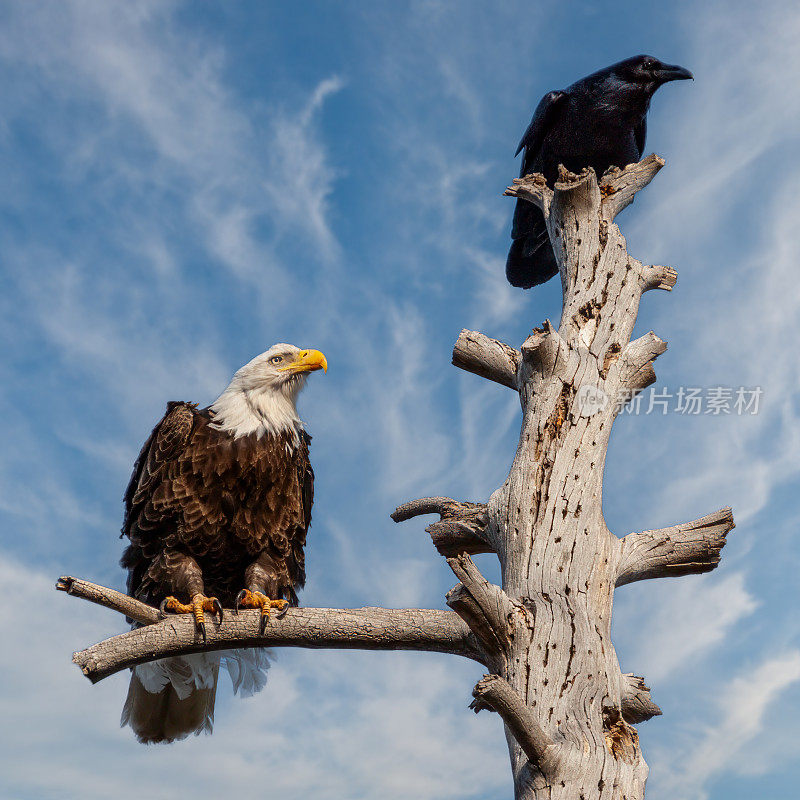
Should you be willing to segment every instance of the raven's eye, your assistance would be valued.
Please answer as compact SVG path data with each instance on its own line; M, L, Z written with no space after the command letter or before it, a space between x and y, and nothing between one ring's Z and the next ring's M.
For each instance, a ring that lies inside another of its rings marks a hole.
M281 356L275 356L270 359L270 363L274 364L275 365L279 364L283 361L283 357Z

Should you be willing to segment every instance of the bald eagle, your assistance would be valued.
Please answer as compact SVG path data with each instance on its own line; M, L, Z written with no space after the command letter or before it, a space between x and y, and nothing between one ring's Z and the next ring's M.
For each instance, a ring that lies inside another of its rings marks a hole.
M261 608L262 631L272 609L297 604L297 591L305 582L304 549L311 516L314 474L309 459L309 438L296 411L296 399L310 372L328 367L323 353L278 343L239 369L221 396L205 410L186 402L172 402L139 453L126 494L122 535L130 538L120 563L128 572L128 594L167 611L193 614L198 634L205 640L204 611L221 614L223 607ZM263 651L239 650L171 658L134 667L120 724L129 724L141 743L169 742L211 730L219 665L227 666L236 689L248 695L265 684L267 661Z

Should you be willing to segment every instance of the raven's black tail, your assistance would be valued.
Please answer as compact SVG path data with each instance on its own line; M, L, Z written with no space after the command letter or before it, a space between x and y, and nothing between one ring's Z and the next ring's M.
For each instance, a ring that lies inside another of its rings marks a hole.
M548 236L544 219L540 210L527 201L517 200L512 229L513 240L506 263L506 275L510 284L516 287L527 289L545 282L558 273L558 268Z

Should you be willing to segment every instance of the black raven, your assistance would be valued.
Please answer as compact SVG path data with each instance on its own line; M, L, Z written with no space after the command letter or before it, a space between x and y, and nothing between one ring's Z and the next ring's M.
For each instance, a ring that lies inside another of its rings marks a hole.
M541 100L515 154L524 149L521 176L541 172L551 187L557 178L559 163L575 173L586 167L593 167L599 178L610 166L622 167L640 160L644 149L646 133L646 116L652 96L665 82L693 78L692 74L682 67L665 64L650 56L640 55L620 62L585 77L564 90L548 92ZM506 265L506 276L513 286L529 288L544 282L556 274L558 270L541 211L528 201L518 199L513 219L512 242Z

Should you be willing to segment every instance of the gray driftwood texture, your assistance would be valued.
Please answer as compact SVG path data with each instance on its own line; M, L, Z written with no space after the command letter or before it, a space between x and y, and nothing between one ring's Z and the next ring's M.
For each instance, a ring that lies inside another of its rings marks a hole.
M728 508L693 522L617 538L607 529L602 512L602 475L611 427L623 401L655 381L652 362L667 346L652 332L630 342L642 293L652 288L671 289L677 276L670 268L645 265L628 255L625 240L613 220L664 164L654 155L633 166L608 172L599 185L591 169L578 176L563 172L553 191L538 175L516 180L506 193L535 203L544 213L560 269L564 306L558 331L547 321L530 335L518 351L475 332L463 331L454 349L454 364L519 391L523 414L519 445L506 482L489 498L486 529L480 534L502 562L503 586L475 603L487 611L479 622L474 607L466 613L451 603L477 635L493 674L476 685L474 706L495 709L505 722L517 800L642 799L647 770L633 725L660 713L641 677L622 675L610 636L613 591L618 585L648 578L704 572L714 568L734 520ZM491 644L485 625L495 634Z
M667 346L652 332L630 341L643 291L673 288L677 275L671 268L645 265L630 256L614 218L664 165L660 157L651 156L622 170L610 170L599 183L591 169L577 176L563 171L552 191L538 174L516 180L505 193L535 203L544 213L562 276L563 310L558 331L547 320L516 349L477 332L462 331L453 351L454 365L518 391L523 415L518 449L506 481L484 505L437 497L408 502L392 514L396 522L436 512L441 518L426 529L460 582L446 596L450 611L410 609L293 609L271 621L263 635L258 634L258 612L226 613L221 624L207 618L208 648L283 646L427 650L467 656L485 665L489 672L474 686L472 709L496 711L506 727L516 800L641 800L647 772L634 725L661 713L641 677L622 673L609 635L614 588L643 579L705 572L715 568L733 521L729 508L674 527L617 537L607 529L602 512L602 476L610 431L622 402L654 381L653 361ZM75 654L73 659L93 682L133 664L204 649L190 618L161 619L158 611L112 590L67 577L57 588L116 609L146 625ZM502 566L502 588L486 582L469 555L495 552Z

